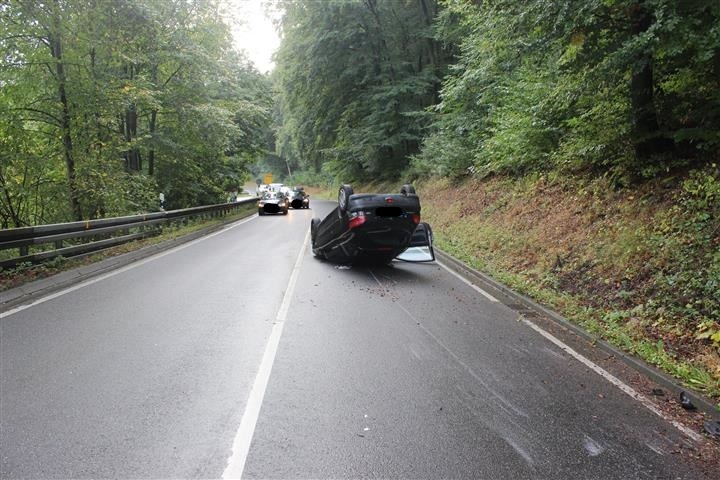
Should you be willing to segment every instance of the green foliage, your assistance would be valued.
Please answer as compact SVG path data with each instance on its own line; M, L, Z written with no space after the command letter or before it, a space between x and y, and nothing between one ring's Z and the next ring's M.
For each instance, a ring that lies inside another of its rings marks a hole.
M292 176L285 179L285 182L290 185L319 187L328 188L332 187L335 183L332 175L323 172L301 171L295 171Z
M417 152L430 118L425 109L435 101L446 60L444 51L434 39L430 28L437 7L434 0L387 2L345 0L324 2L282 2L284 16L282 21L283 39L277 58L276 76L282 122L278 134L277 152L284 158L298 158L303 169L319 172L324 165L331 174L347 181L374 178L393 178L408 165L409 156Z
M188 207L223 199L223 186L228 182L241 184L249 165L265 154L272 107L269 81L250 66L246 58L232 50L229 26L217 15L222 3L216 0L112 1L71 0L46 4L24 0L6 0L0 3L0 48L5 53L0 63L0 183L7 194L0 202L0 217L3 227L67 221L80 214L84 219L158 209L158 192L183 192L171 197L173 207Z
M439 38L458 44L459 56L442 83L441 102L433 109L435 120L419 154L414 157L412 168L416 174L460 175L469 172L518 174L555 168L608 174L622 183L639 178L652 178L675 166L684 165L717 148L720 136L720 7L717 2L654 0L625 0L584 2L535 0L484 2L447 1L437 24Z
M720 349L720 225L717 221L720 216L720 171L713 164L712 168L693 172L683 183L682 191L672 209L658 222L651 238L652 246L666 255L665 267L656 282L660 293L649 305L661 323L667 318L681 316L690 328L694 329L696 338L711 341Z

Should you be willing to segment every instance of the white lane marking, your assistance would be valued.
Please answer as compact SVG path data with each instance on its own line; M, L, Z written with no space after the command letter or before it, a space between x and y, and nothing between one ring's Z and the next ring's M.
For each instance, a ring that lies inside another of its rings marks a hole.
M659 410L655 406L649 399L632 388L587 358L578 353L559 339L523 317L522 321L531 328L536 331L599 375L620 389L628 395L638 401L649 410L665 420L674 426L681 432L688 437L698 443L702 442L703 437L680 423L666 416ZM442 263L436 260L438 264L493 301L498 302L495 298L480 289L465 279ZM380 283L378 279L373 275L378 283Z
M649 399L602 368L574 350L563 342L554 336L528 320L523 318L522 322L540 334L599 375L642 404L649 410L670 423L686 436L699 443L703 441L703 437L680 423L666 416L659 410L655 406Z
M38 299L30 303L22 305L0 313L0 319L1 319L32 307L101 281L145 264L181 250L220 234L245 223L257 217L257 213L247 218L239 221L223 228L219 231L199 238L183 244L161 253L153 255L145 259L138 261L117 269L82 282L44 297Z
M449 272L458 278L492 302L499 302L496 298L479 287L473 283L469 281L463 277L443 263L436 259L436 263L437 263L444 268Z
M267 386L292 298L304 255L310 235L308 231L292 272L270 336L242 418L240 426L233 441L232 452L222 476L223 479L240 479L242 475Z

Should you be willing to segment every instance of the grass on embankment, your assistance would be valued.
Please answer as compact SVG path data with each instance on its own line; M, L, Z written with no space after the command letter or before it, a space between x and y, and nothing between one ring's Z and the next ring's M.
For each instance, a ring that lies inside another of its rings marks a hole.
M678 378L682 383L715 399L720 399L720 174L715 166L704 171L655 181L633 189L615 190L603 179L577 179L555 176L536 176L518 180L496 178L463 180L435 179L414 184L422 200L422 218L432 224L436 246L513 288L549 306L577 324ZM357 192L399 192L399 182L355 188Z

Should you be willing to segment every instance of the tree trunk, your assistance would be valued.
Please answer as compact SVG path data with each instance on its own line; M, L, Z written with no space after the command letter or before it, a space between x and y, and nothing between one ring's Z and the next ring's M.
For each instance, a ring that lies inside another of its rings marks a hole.
M439 70L441 66L439 58L440 56L440 48L438 42L433 38L428 36L426 40L427 44L428 63L430 64L435 73L435 78L433 82L432 97L432 104L435 105L440 103L440 91L442 87L442 83L440 79L441 74ZM436 2L432 2L432 9L428 5L427 0L419 0L422 9L426 27L431 28L435 19L436 11Z
M134 139L137 138L137 113L135 104L131 104L126 110L125 115L125 137L128 144L131 144ZM141 163L140 153L136 147L132 147L126 152L127 166L128 170L133 171L140 171L142 166Z
M148 175L152 176L154 172L155 149L154 148L156 124L158 111L156 107L151 110L150 122L148 126L151 144L148 154ZM158 65L153 65L151 68L151 80L154 88L158 88L157 84L158 82ZM169 81L172 76L167 80Z
M156 128L157 109L152 109L149 126L149 131L151 139L153 142ZM152 145L148 153L148 175L154 175L154 171L155 149Z
M59 5L57 0L55 0L55 5L53 23L53 32L48 35L48 41L53 59L55 60L55 70L58 87L58 95L61 107L61 116L60 121L63 150L66 165L70 202L70 207L74 220L78 221L82 221L82 213L80 207L78 198L75 162L73 155L73 145L71 133L70 116L66 90L66 74L64 69L60 20L59 15Z
M13 204L13 199L8 188L3 188L2 191L5 198L5 207L2 213L2 229L9 228L9 221L12 221L13 226L16 228L23 227L19 214L15 210ZM6 181L0 171L0 184L6 185Z
M125 111L123 122L124 126L124 136L129 148L125 153L126 167L128 171L140 172L142 167L140 153L136 146L132 146L132 142L137 136L137 122L138 118L136 105L131 101ZM134 80L135 66L131 64L127 64L125 69L127 74L127 79L131 82Z
M632 126L636 157L642 166L653 156L673 149L673 142L661 132L654 103L653 57L651 51L645 50L635 60L635 66L632 72L630 87L630 92L633 121ZM643 3L638 3L631 9L631 31L633 35L639 35L647 31L652 23L652 14Z

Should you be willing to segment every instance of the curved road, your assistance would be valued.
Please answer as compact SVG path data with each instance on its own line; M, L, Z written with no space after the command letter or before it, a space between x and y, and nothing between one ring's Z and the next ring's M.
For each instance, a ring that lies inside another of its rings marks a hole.
M314 259L305 244L311 216L324 216L334 205L314 200L313 210L292 211L286 216L252 216L221 231L134 264L36 304L0 314L0 478L251 478L698 478L702 473L673 451L693 441L520 320L517 312L477 291L438 264L394 264L390 267L345 269Z

